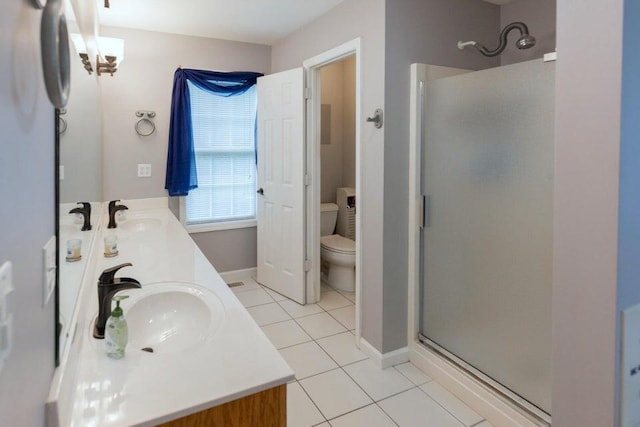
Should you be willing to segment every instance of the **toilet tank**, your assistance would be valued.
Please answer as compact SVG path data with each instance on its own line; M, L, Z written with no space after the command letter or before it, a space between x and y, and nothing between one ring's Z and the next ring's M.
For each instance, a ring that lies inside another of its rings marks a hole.
M338 212L338 205L334 203L321 203L321 236L333 235L336 224Z

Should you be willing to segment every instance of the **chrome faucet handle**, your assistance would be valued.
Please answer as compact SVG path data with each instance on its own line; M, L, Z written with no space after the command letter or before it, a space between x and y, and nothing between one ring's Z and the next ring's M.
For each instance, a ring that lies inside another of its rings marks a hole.
M99 285L107 285L114 284L115 280L115 275L121 268L133 266L131 263L124 263L107 269L105 269L99 277L98 282Z

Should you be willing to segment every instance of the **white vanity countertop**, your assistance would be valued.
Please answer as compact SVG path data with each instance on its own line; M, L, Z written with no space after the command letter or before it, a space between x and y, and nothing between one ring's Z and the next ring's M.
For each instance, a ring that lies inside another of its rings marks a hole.
M175 419L283 384L295 378L293 372L240 303L168 208L139 211L130 210L124 222L135 221L136 217L155 218L163 223L153 230L134 233L126 232L124 228L113 230L102 229L97 239L95 250L102 250L103 235L116 232L119 240L119 255L111 259L100 256L95 274L95 281L103 269L130 261L134 266L121 269L115 277L132 277L144 284L173 281L194 283L213 290L225 307L224 320L210 342L196 349L172 354L147 353L128 345L125 359L113 360L107 357L104 350L104 341L91 338L93 319L79 326L76 339L80 339L80 351L70 424L76 426L114 426L153 425ZM97 286L90 291L90 305L84 308L92 319L97 310ZM119 293L134 296L135 290Z

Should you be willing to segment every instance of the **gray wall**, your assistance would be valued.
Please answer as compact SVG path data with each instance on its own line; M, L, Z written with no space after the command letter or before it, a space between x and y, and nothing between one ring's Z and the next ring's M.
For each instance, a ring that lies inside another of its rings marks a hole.
M640 52L637 47L640 34L640 2L633 0L626 0L624 6L623 58L620 163L620 181L618 259L618 279L617 308L621 310L640 303L640 287L637 282L640 275L640 196L640 146L637 135L640 134L640 79ZM620 341L618 337L616 348L620 349ZM620 380L620 366L616 376ZM621 360L618 354L617 361ZM616 390L620 389L616 384Z
M617 407L614 398L616 355L616 291L618 232L618 202L622 40L622 0L558 1L557 20L558 61L556 65L556 129L554 217L554 259L552 308L553 328L553 378L552 393L554 425L565 427L588 427L613 426Z
M158 197L168 195L164 188L171 96L174 73L178 66L219 71L254 71L266 74L270 72L271 50L269 46L120 28L107 27L102 29L102 35L123 38L125 42L125 60L114 77L102 77L103 123L103 187L105 200ZM206 256L220 272L256 266L256 227L251 228L193 235ZM137 119L134 114L136 110L156 110L156 132L148 137L139 137L133 128ZM137 178L137 163L152 163L152 178Z
M386 87L385 96L384 203L384 342L383 351L388 352L407 345L407 298L408 244L407 240L409 140L409 92L410 64L415 62L474 70L498 66L500 58L487 58L471 50L459 51L456 46L457 41L472 39L488 44L493 40L500 25L500 7L488 3L472 0L386 0L386 54L385 71Z
M518 50L513 44L518 37L516 30L509 35L509 45L500 56L501 61L501 65L505 65L524 61L542 57L545 53L554 52L556 47L556 0L516 0L501 6L501 28L512 22L519 21L524 22L528 27L531 33L536 39L536 45L532 48L524 50ZM486 47L494 48L497 44L497 34L494 41Z
M3 11L0 15L0 121L2 152L0 159L0 194L3 202L0 208L0 263L12 260L15 291L8 298L8 310L13 316L13 349L0 374L0 423L18 426L44 426L44 406L53 374L55 357L54 328L55 323L53 297L46 307L42 308L42 247L54 233L54 111L45 94L40 56L40 20L42 12L33 8L30 0L3 2Z
M302 66L303 61L358 37L362 38L362 58L361 83L363 116L372 115L376 108L384 108L385 0L346 0L331 11L279 41L272 48L272 71L276 72ZM377 349L382 350L382 254L384 159L384 131L375 129L371 124L365 123L362 116L362 177L361 190L363 198L359 203L359 210L362 229L362 253L363 265L367 267L362 272L363 291L362 296L362 309L363 315L362 336ZM399 311L396 316L404 316Z

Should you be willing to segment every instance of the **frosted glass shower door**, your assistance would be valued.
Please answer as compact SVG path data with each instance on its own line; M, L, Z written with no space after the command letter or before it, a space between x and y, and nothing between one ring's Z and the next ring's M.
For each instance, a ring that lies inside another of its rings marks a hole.
M538 60L429 81L426 85L424 104L422 190L429 198L429 223L423 233L422 300L422 334L436 344L547 413L551 411L551 298L555 64Z

